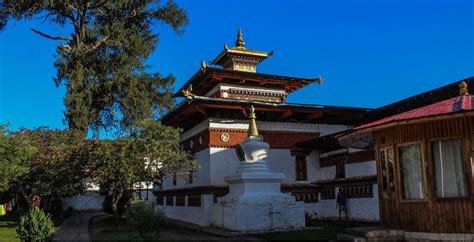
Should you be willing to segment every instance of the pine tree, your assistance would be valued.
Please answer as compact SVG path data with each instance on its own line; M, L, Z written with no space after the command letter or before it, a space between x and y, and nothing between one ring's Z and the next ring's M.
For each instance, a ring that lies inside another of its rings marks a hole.
M129 131L134 129L138 121L152 118L173 105L172 90L176 79L171 75L165 77L157 73L148 73L149 66L143 64L156 47L160 36L152 27L159 23L170 25L176 33L181 34L188 21L186 12L171 0L164 4L158 1L146 0L124 1L86 0L67 0L63 1L45 0L5 0L0 3L0 31L4 28L10 20L30 19L40 17L43 23L54 23L66 30L72 26L73 31L68 36L54 36L35 29L30 29L40 36L59 42L54 62L57 72L54 81L57 86L64 84L67 90L64 102L66 107L65 120L70 128L85 131L92 130L97 137L100 130Z

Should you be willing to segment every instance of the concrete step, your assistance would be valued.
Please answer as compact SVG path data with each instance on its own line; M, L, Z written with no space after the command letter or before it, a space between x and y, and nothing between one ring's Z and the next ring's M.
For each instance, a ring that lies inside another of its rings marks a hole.
M338 234L337 236L337 240L339 241L343 241L360 242L367 242L367 241L364 237L354 236L356 235L344 234Z

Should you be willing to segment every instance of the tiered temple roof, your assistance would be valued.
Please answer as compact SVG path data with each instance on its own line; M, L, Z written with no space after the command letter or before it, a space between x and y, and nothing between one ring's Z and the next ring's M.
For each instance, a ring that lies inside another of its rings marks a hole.
M322 77L310 78L302 78L260 73L256 73L256 66L268 57L273 55L273 51L267 52L247 49L240 29L239 28L235 47L230 48L224 44L224 50L210 63L221 67L210 67L205 62L201 62L201 67L178 91L174 97L185 97L186 101L182 102L163 116L161 120L165 124L188 129L210 117L236 119L242 120L247 119L247 112L251 105L254 105L258 116L263 121L296 122L314 123L347 124L355 125L361 122L369 109L361 108L298 104L287 104L286 99L289 94L312 83L322 83Z

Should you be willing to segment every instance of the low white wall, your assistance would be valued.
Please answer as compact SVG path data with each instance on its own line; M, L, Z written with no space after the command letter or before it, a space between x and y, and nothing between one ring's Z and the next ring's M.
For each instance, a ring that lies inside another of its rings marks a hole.
M71 207L76 211L97 210L102 210L103 208L102 204L106 196L101 195L97 192L93 191L89 191L81 195L71 197L67 197L61 198L63 209L68 209L66 208ZM156 203L156 198L151 189L141 189L141 198L153 203ZM136 189L133 193L134 197L140 197L140 190Z
M84 194L71 197L63 198L62 199L63 209L68 209L66 208L71 207L75 210L81 211L82 210L102 210L102 204L104 200L105 197L103 195L99 195L98 192L87 192Z
M373 197L365 198L348 198L347 201L348 215L350 219L359 220L375 221L379 221L379 210L378 191L377 184L372 184L373 193ZM338 218L339 214L338 210L336 206L336 199L326 199L322 200L319 192L319 198L317 203L305 203L305 211L309 213L314 213L318 219L331 219ZM344 219L345 213L340 214ZM336 187L336 195L339 187Z
M196 224L203 226L209 226L211 223L211 205L213 202L213 195L201 195L201 207L188 207L187 195L185 199L185 206L174 206L175 202L175 197L173 200L174 204L157 205L157 209L163 210L168 218L176 219ZM166 197L163 197L164 201L166 201Z

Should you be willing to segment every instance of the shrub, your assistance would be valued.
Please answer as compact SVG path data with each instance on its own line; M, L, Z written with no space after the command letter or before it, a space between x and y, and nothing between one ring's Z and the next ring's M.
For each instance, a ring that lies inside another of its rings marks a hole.
M47 215L40 209L37 207L21 217L17 230L17 233L22 241L43 241L50 240L54 233L54 225L49 215Z
M165 223L166 216L162 210L157 210L153 205L142 200L134 200L131 205L127 212L127 216L128 222L134 231L138 232L141 238L145 239L156 238Z

